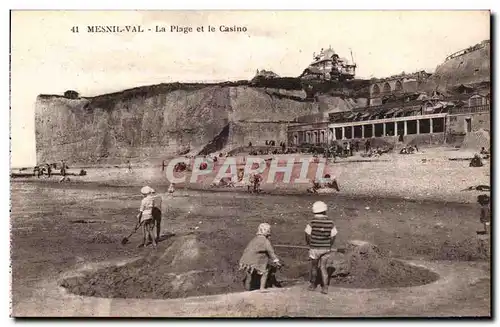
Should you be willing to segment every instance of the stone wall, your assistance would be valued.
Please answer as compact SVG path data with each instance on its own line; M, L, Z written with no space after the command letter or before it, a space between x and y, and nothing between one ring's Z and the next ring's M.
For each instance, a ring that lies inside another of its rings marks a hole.
M466 119L470 119L471 125L471 131L477 131L481 129L490 130L490 113L466 113L462 114L458 114L450 115L447 118L447 132L451 134L465 134L467 131Z

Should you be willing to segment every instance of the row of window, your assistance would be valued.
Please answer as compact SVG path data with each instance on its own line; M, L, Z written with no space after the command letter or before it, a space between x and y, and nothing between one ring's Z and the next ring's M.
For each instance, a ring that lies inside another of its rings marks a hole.
M337 127L330 130L329 136L325 130L299 132L293 133L293 143L297 144L301 143L316 144L326 143L329 139L334 140L348 139L367 138L388 136L407 135L435 133L443 133L445 130L445 122L444 118L435 118L429 119L412 120L396 122L360 125L355 126Z
M385 84L384 82L382 89L382 93L387 94L392 92L393 91L389 83L387 81ZM378 84L374 84L372 90L372 95L375 96L380 94L381 92L381 90ZM396 81L394 90L395 92L404 90L403 89L403 85L401 81Z

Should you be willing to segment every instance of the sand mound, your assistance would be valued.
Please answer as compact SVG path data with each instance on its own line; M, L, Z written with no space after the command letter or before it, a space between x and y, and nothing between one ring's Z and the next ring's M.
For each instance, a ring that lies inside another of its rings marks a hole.
M106 244L117 243L118 241L116 238L110 237L103 233L99 232L95 234L94 234L92 238L91 239L87 241L87 243L98 244Z
M468 149L475 150L479 152L483 146L485 149L489 149L490 145L490 132L486 130L482 129L479 130L474 132L472 132L467 134L464 139L461 146L461 149Z
M346 255L336 253L327 261L327 265L334 268L330 284L337 286L359 288L407 287L427 284L438 279L438 275L426 269L409 265L399 261L392 259L374 245L370 243L362 241L350 241L347 247Z
M490 239L486 236L479 235L464 240L460 242L453 242L445 241L435 252L434 258L437 260L468 261L477 261L490 260L491 255L490 248L491 250Z
M243 290L243 275L236 267L247 238L237 233L229 233L223 230L211 233L188 234L171 238L161 245L162 250L152 250L143 258L123 266L106 268L81 276L66 279L60 284L71 292L79 295L118 298L174 298L235 292ZM422 268L414 267L390 259L372 244L361 241L351 241L347 248L346 254L335 253L330 256L329 267L336 267L330 285L367 288L411 286L424 284L437 280L437 275ZM307 281L309 266L303 253L300 260L297 256L293 261L282 257L287 263L287 268L277 274L279 282L295 281L300 280Z
M75 277L64 280L61 285L73 293L87 296L129 298L171 298L193 296L203 294L215 294L241 290L242 284L234 259L226 255L228 245L223 242L228 239L219 233L209 234L192 234L172 238L164 251L153 250L144 258L124 266L105 268L81 277Z

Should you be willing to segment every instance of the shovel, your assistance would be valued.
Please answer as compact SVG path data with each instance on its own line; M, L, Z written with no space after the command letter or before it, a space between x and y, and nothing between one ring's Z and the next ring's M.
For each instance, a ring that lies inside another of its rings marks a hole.
M275 244L277 245L273 245L273 247L278 248L287 248L300 249L309 250L310 248L309 246L291 245L279 244ZM346 248L331 248L331 252L333 252L346 253Z
M124 245L128 243L129 242L129 238L139 229L142 224L142 222L137 224L135 225L137 226L135 226L133 231L126 237L123 238L121 242L122 245Z

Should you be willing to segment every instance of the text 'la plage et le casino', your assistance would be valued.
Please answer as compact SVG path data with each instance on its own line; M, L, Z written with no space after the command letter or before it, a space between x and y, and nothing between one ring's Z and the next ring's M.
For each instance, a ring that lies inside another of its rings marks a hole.
M84 26L73 26L70 30L74 33L152 33L178 33L182 34L210 32L211 33L217 32L228 33L232 33L236 32L239 33L248 31L247 26L227 25L211 25L189 26L171 25L165 26L157 25L150 27L139 25L88 25Z

